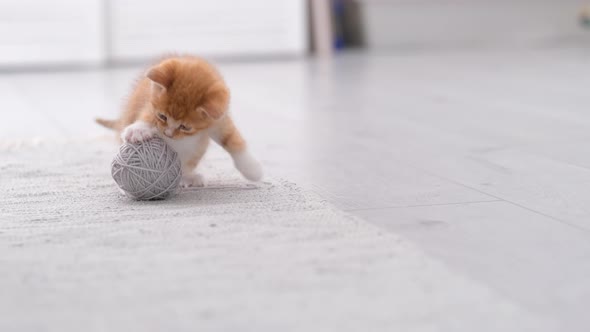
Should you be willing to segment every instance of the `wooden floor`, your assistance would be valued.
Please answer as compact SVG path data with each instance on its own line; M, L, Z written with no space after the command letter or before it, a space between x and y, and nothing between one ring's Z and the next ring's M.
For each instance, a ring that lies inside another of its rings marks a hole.
M590 190L590 104L590 48L475 52L469 51L420 54L345 54L330 62L311 60L220 64L233 91L233 113L271 176L283 176L313 189L337 206L410 240L454 270L489 286L495 292L529 309L533 313L559 321L569 331L587 331L590 326ZM31 136L61 140L90 138L107 133L92 123L93 116L113 116L137 69L115 69L85 72L0 75L3 104L0 139L3 145L17 145Z

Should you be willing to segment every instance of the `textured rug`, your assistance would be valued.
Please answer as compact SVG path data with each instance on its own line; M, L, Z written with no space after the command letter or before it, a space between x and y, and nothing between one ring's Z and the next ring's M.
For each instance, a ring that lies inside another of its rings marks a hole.
M96 141L71 144L0 145L0 331L389 331L528 331L551 330L550 325L478 283L467 279L428 257L404 240L339 211L315 195L286 180L271 178L260 184L248 184L232 169L230 160L214 151L203 170L209 187L187 191L167 201L135 202L121 196L109 174L109 164L117 148L112 142Z

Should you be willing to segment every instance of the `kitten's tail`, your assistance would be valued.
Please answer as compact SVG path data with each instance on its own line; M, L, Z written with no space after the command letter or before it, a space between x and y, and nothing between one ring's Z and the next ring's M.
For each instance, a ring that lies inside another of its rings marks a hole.
M95 121L97 123L107 128L115 130L116 128L117 130L118 122L117 120L109 120L100 118L96 118Z

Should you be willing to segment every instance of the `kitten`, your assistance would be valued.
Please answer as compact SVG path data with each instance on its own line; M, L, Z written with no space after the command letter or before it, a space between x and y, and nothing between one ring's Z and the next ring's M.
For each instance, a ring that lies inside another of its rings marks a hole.
M146 76L140 79L132 93L122 114L118 120L95 119L99 124L118 131L123 142L137 142L146 140L157 135L166 141L178 154L182 163L182 178L181 185L184 187L204 185L203 177L194 171L207 149L210 138L219 144L231 155L235 166L247 180L259 181L263 175L261 164L249 153L246 144L228 113L229 91L223 79L213 66L200 58L189 56L167 58L148 70Z

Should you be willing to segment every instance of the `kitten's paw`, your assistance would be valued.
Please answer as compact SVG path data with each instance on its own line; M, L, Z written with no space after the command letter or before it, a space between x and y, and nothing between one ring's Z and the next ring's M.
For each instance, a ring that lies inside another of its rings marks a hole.
M262 165L247 151L237 153L232 155L234 162L235 166L245 178L251 181L258 181L262 179L263 175L263 170Z
M205 182L204 178L201 174L195 173L190 173L186 175L183 175L180 182L180 186L183 188L194 187L203 187L205 186Z
M156 132L156 128L142 121L138 121L126 127L123 131L121 135L122 140L127 143L135 143L144 141L149 139L155 136Z

